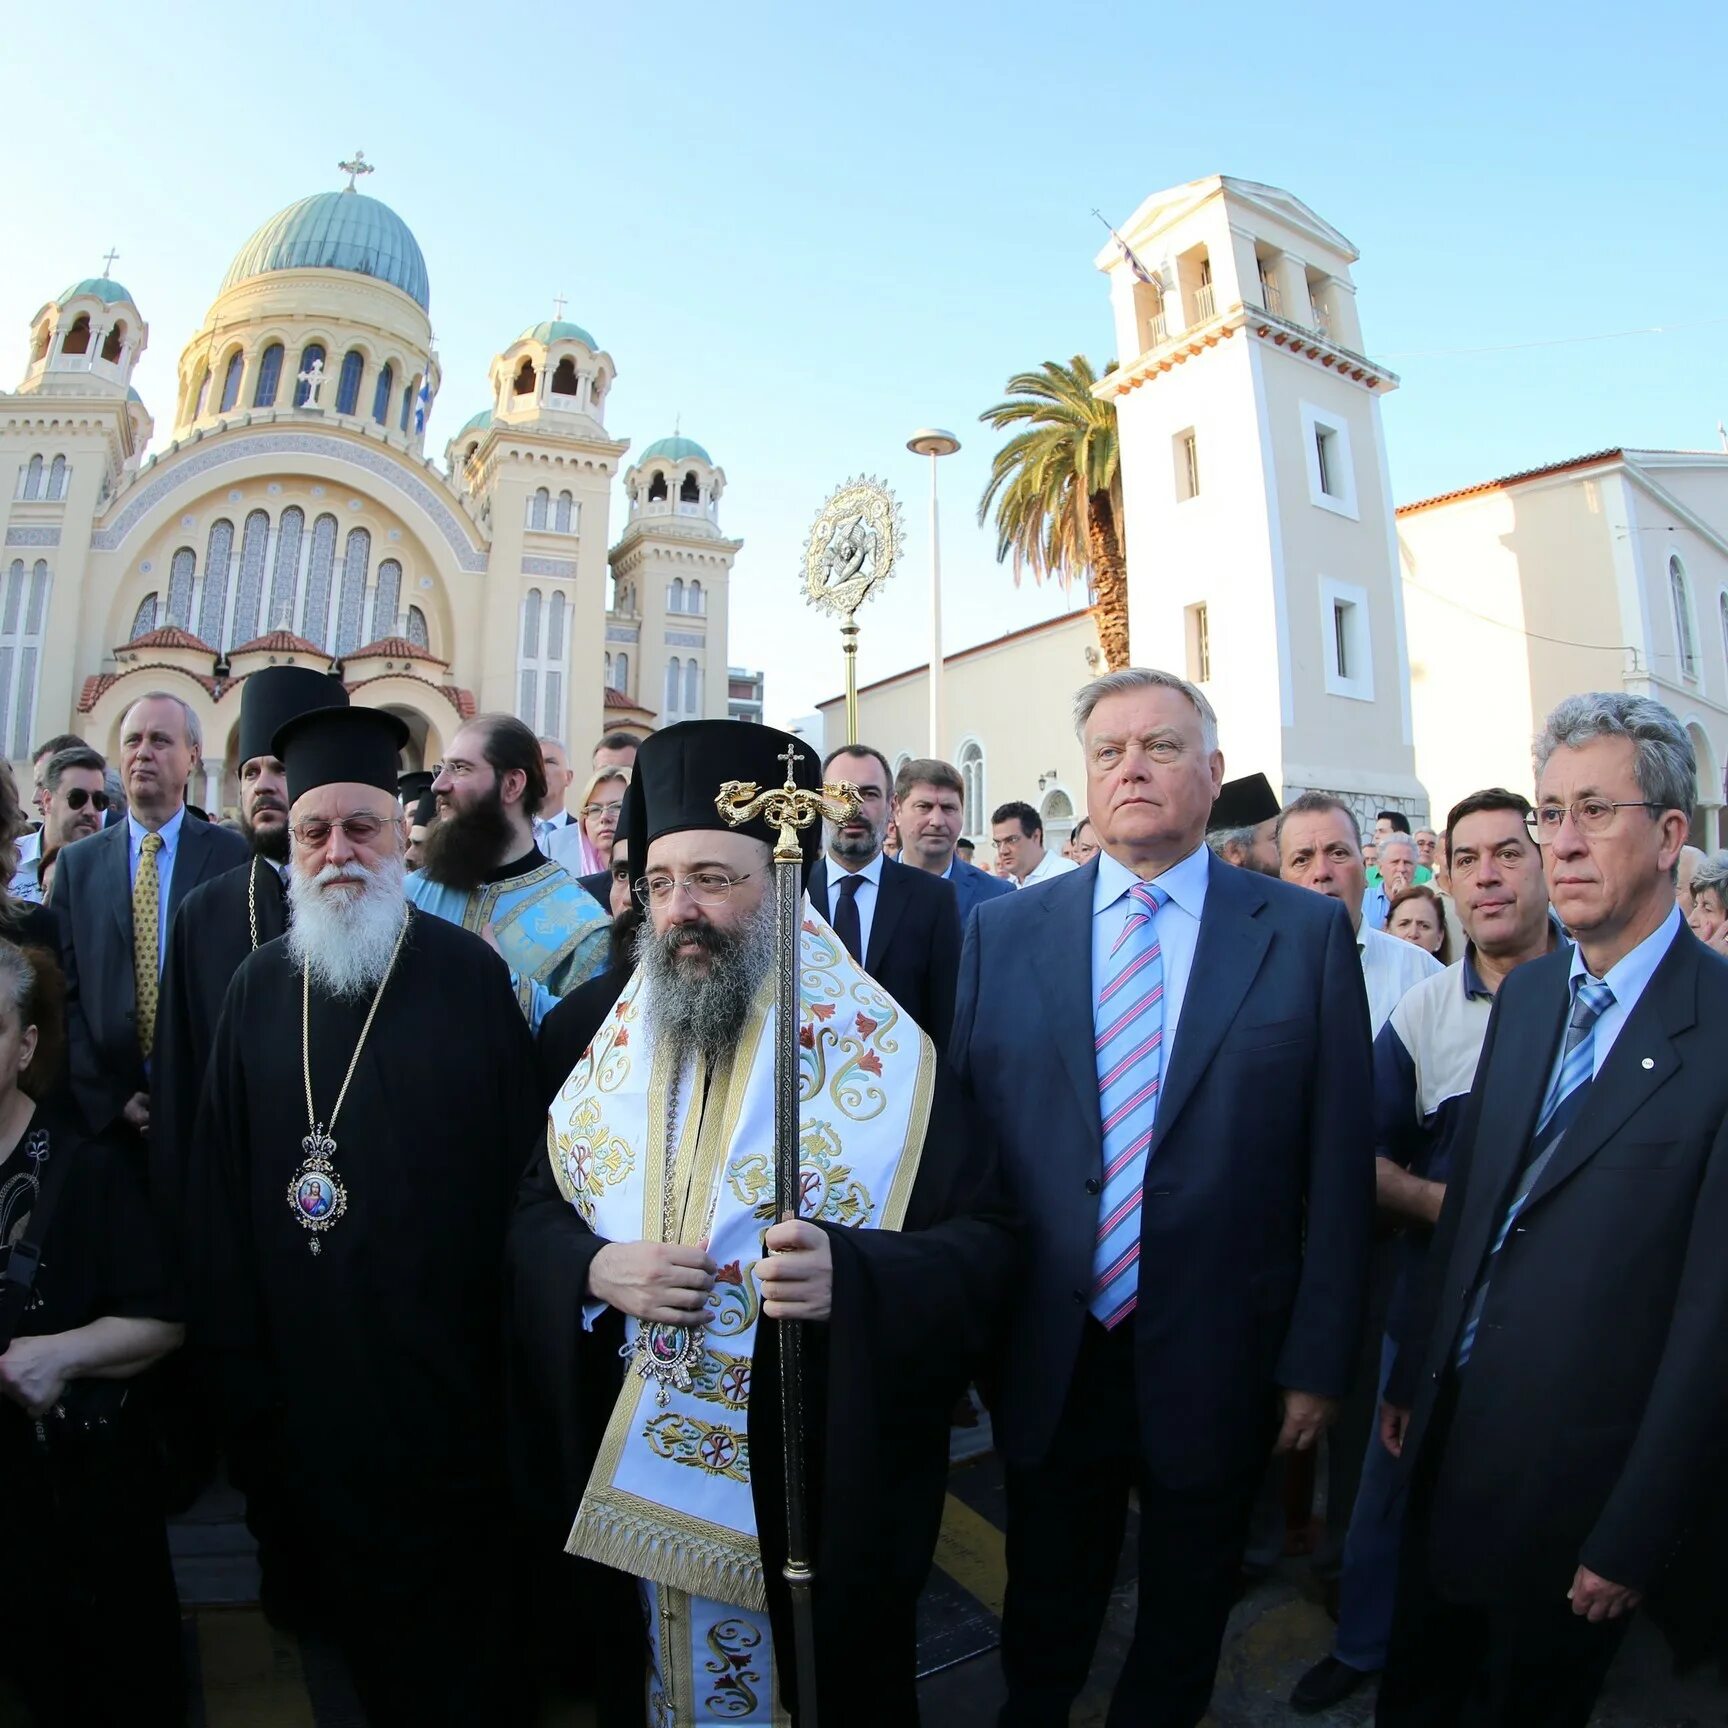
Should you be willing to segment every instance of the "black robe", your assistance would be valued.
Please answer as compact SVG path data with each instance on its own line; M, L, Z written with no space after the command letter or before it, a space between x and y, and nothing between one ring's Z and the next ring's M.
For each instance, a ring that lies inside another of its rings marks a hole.
M162 970L151 1077L151 1131L148 1142L150 1197L172 1265L179 1265L186 1203L185 1175L189 1146L223 1001L235 973L254 948L248 895L254 884L258 947L285 934L288 919L286 891L277 867L255 854L246 863L194 887L177 910L169 931Z
M938 1536L946 1487L950 1412L993 1337L1018 1255L1013 1221L992 1148L978 1141L959 1085L941 1065L921 1163L902 1232L825 1227L833 1255L833 1318L806 1328L809 1494L817 1581L814 1594L821 1719L825 1725L915 1723L915 1609ZM563 1548L622 1381L623 1316L608 1309L590 1334L581 1327L589 1263L603 1244L559 1191L543 1146L525 1176L511 1227L507 1262L512 1470L520 1505L545 1553ZM785 1537L776 1323L765 1317L758 1326L749 1414L754 1495L782 1695L795 1703L790 1601L781 1580ZM599 1624L619 1653L600 1676L600 1728L641 1728L646 1646L633 1578L597 1567L589 1569ZM586 1046L628 979L621 971L609 991L585 990L586 1024L578 1023L571 998L542 1026L542 1075Z

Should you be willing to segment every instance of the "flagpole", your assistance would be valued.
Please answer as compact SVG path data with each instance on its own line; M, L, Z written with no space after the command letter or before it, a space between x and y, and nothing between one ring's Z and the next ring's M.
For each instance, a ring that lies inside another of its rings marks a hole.
M942 760L942 690L943 670L941 579L937 466L940 458L957 452L961 443L952 433L936 428L925 428L915 433L906 446L915 454L930 457L931 642L929 684L929 756ZM855 732L849 741L857 742Z

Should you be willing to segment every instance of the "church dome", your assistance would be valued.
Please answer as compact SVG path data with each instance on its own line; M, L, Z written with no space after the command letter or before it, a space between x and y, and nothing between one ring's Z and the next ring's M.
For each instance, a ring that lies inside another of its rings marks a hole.
M598 344L587 330L572 322L564 320L551 320L541 322L526 330L517 338L518 342L532 340L548 345L561 340L570 339L580 341L593 351L599 352Z
M471 431L483 430L491 426L493 417L490 410L481 410L464 423L455 436L457 440Z
M382 202L350 189L316 194L291 205L260 227L237 254L222 283L223 292L243 281L274 272L302 269L337 269L371 277L402 290L424 310L429 310L429 281L423 254L411 231L398 215Z
M57 298L56 304L64 306L77 297L89 295L100 299L105 306L133 301L129 291L122 285L108 277L84 279L66 288Z
M714 467L711 455L698 443L681 435L659 440L652 444L635 460L637 464L657 459L675 462L693 458Z

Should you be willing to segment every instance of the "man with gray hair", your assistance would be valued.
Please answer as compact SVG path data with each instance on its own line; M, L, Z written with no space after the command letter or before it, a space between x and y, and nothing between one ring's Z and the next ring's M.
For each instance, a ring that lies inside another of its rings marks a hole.
M1520 967L1500 987L1429 1258L1430 1273L1387 1384L1381 1437L1410 1466L1411 1490L1393 1629L1376 1720L1386 1728L1585 1724L1632 1612L1668 1561L1722 1460L1728 1404L1728 1072L1720 1057L1720 1027L1728 1021L1728 967L1684 930L1673 887L1695 793L1696 763L1685 729L1663 704L1614 691L1571 696L1554 709L1535 745L1537 839L1552 903L1576 946Z
M950 1055L980 1109L980 1142L998 1149L1024 1227L1024 1268L1013 1284L999 1378L989 1392L996 1440L1006 1462L1008 1575L1002 1645L1008 1692L1002 1728L1058 1728L1084 1684L1115 1576L1129 1495L1139 1493L1139 1594L1135 1630L1110 1717L1143 1728L1194 1728L1206 1713L1257 1489L1271 1452L1313 1449L1347 1388L1361 1332L1373 1203L1370 1042L1365 994L1348 919L1326 899L1212 858L1203 836L1224 775L1215 714L1202 692L1169 672L1130 668L1092 681L1075 701L1098 857L1037 889L981 903L967 925Z

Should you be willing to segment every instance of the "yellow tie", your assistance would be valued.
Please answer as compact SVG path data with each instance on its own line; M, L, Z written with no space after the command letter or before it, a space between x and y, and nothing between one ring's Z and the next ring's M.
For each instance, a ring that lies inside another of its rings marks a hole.
M140 862L133 887L132 906L137 1024L141 1051L147 1058L152 1052L159 994L159 884L157 857L163 843L159 833L148 833L143 838Z

